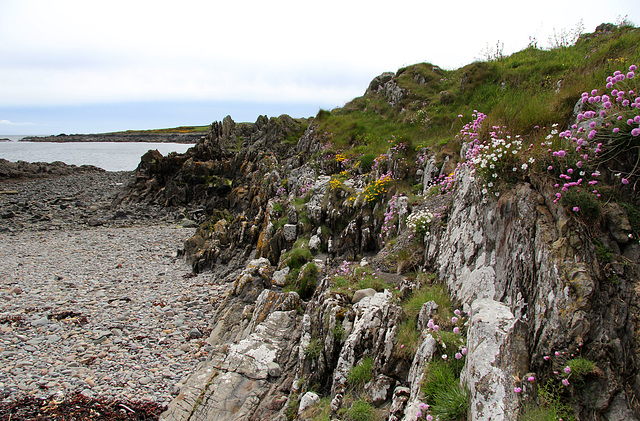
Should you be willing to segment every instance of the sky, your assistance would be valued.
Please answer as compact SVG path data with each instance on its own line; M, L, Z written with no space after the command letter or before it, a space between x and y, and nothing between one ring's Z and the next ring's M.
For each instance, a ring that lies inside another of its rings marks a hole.
M230 114L236 121L255 121L258 115L308 117L323 109L338 107L363 94L372 78L382 73L425 61L452 70L486 57L498 44L506 55L526 48L533 37L541 48L549 45L549 35L572 30L582 23L586 32L593 32L598 24L626 19L640 26L640 1L634 0L541 0L533 2L497 1L325 0L319 3L300 0L206 0L125 0L0 0L0 134L32 134L87 133L209 124Z

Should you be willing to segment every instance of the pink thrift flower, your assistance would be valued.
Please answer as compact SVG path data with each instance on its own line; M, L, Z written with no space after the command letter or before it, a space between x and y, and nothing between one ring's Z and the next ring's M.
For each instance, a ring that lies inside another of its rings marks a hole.
M617 127L612 130L614 132L612 133L617 133L621 130Z
M522 392L522 388L518 387L515 387L514 390L515 393L520 393Z
M461 314L460 310L458 309L457 308L454 312L455 315L458 316Z
M417 419L418 418L421 418L422 416L422 414L419 410L416 414Z
M433 416L431 415L427 415L426 421L427 419L427 421L431 421L433 420Z
M550 360L550 356L545 356L543 357L545 361L546 361Z
M445 354L443 354L442 357L443 360L447 360L448 356Z
M564 379L563 378L562 383L564 386L568 386L570 385L570 381L569 383L568 379Z
M455 328L454 326L453 333L458 334L459 332L459 328L456 326Z
M640 136L640 128L634 128L631 132L632 135L635 136Z
M575 212L579 212L580 210L578 206L574 206L572 210Z
M451 321L453 322L451 323L455 323L454 324L458 322L458 317L454 316Z
M567 365L564 369L564 371L567 375L568 374L571 372L571 368L568 366Z
M534 382L535 381L535 377L534 376L530 376L526 379L530 382Z
M627 185L625 184L629 184L629 180L625 178L622 178L621 183Z
M455 354L455 358L458 360L459 360L463 357L461 353L460 354L459 352Z
M465 347L461 349L461 351L462 355L466 355L467 353L467 348Z

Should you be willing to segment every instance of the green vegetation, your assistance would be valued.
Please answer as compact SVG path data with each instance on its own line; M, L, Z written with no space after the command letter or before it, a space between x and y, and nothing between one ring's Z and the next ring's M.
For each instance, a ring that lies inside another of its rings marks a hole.
M144 134L146 133L167 134L193 133L206 133L209 128L209 124L204 126L181 126L173 128L154 129L144 130L128 130L122 133ZM115 133L120 133L119 131Z
M526 404L519 418L520 421L555 421L561 419L568 421L575 421L576 419L573 415L573 411L571 406L563 401L562 396L557 385L551 381L539 387L537 401L535 404Z
M312 338L308 346L305 348L304 353L306 359L318 359L322 353L323 349L323 340L320 338Z
M375 421L378 419L377 412L373 406L364 399L360 399L353 402L349 408L344 411L345 420L350 421Z
M577 357L571 359L566 362L566 364L570 369L570 378L574 383L583 381L584 377L588 375L596 373L596 365L593 361L586 359L582 357Z
M358 364L353 366L348 374L347 379L347 384L353 389L362 390L365 384L372 380L373 361L371 357L364 357Z

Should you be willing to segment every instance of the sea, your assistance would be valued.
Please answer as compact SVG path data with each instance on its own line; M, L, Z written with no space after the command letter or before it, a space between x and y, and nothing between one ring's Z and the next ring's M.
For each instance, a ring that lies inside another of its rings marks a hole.
M125 142L68 142L64 143L44 142L18 142L25 136L7 135L0 135L0 139L7 138L12 142L0 142L0 158L14 162L18 161L35 162L52 162L59 161L72 165L92 165L108 171L134 171L140 162L140 157L149 150L157 150L165 156L171 152L184 153L194 144L162 143Z

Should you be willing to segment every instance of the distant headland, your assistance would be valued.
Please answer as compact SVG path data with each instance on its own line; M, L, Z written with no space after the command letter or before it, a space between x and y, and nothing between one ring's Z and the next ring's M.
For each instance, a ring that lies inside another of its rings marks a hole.
M137 142L160 143L195 143L206 134L209 126L183 126L174 128L136 131L132 130L120 132L93 134L64 134L45 136L30 136L22 138L20 142L57 142L61 143L68 142Z

